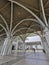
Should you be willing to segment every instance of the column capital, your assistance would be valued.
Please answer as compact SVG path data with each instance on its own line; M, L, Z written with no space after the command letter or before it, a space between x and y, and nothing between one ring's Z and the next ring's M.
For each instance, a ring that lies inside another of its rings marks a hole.
M49 30L46 26L44 30L43 29L44 34L49 35Z

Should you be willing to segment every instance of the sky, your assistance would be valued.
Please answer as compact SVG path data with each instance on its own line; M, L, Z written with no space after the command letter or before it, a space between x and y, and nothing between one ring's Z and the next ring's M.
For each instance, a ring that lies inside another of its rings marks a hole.
M36 35L36 36L27 37L25 41L26 42L36 42L41 41L41 40L40 36Z

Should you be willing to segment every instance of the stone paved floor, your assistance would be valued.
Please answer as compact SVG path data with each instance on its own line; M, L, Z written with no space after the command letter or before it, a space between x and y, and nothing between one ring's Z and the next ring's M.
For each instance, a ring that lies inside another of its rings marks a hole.
M49 65L49 54L39 53L34 53L36 54L31 53L23 59L18 62L12 65Z
M24 57L24 54L23 56L19 55L19 56L14 55L1 57L0 55L0 65L49 65L49 54L39 53L26 53Z

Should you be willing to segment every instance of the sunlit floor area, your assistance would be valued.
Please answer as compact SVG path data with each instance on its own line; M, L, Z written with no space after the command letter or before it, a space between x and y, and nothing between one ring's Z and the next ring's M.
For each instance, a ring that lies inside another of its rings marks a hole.
M18 62L12 65L49 65L49 56L45 55L47 54L40 53L36 53L34 54L30 53L29 55L24 58L26 59L23 59Z
M39 53L40 52L36 53L31 53L33 52L29 53L25 53L27 54L21 56L21 55L16 56L16 55L7 56L1 57L0 58L0 65L49 65L49 54Z

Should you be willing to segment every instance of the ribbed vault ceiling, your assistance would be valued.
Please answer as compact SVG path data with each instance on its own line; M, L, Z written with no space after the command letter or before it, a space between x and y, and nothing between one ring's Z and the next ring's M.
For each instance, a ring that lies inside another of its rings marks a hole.
M29 19L29 18L32 18L35 19L35 17L31 15L29 12L28 12L24 9L23 8L15 4L15 3L13 3L13 22L12 22L12 30L15 25L18 24L22 20L27 18ZM35 31L41 31L42 30L42 26L40 24L33 21L30 21L28 20L28 21L25 21L19 25L18 25L18 27L16 27L16 30L20 29L20 28L24 28L24 29L22 29L21 30L15 33L15 35L20 35L20 34L31 33ZM43 21L44 24L46 23L44 21L42 16L41 5L40 5L40 0L13 0L27 7L28 8L33 12ZM0 0L0 13L5 19L10 29L10 22L11 22L11 2L7 0ZM49 18L49 0L43 0L43 5L44 5L45 14L48 21L48 18ZM5 26L6 29L6 26L1 17L0 17L0 24L2 24L3 26ZM0 32L0 34L5 33L5 31L3 30ZM0 26L0 31L3 28ZM26 28L31 28L30 30ZM31 29L33 29L31 30ZM49 22L48 22L49 23Z

